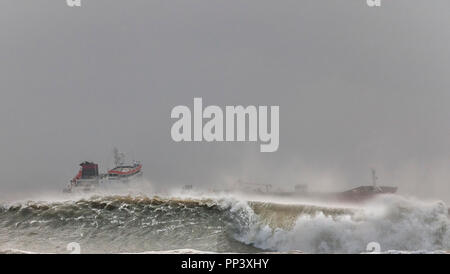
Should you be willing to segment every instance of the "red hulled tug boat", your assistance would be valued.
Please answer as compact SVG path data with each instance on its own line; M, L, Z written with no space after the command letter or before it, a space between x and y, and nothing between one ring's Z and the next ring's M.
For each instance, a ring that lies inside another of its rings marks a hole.
M142 166L139 162L135 161L131 164L126 164L124 160L125 158L124 153L119 153L115 147L114 152L115 167L111 169L106 173L104 174L99 173L98 164L87 161L80 163L80 169L76 176L72 179L67 187L62 191L67 192L73 192L74 190L85 191L90 191L101 185L117 182L126 183L135 178L143 176Z

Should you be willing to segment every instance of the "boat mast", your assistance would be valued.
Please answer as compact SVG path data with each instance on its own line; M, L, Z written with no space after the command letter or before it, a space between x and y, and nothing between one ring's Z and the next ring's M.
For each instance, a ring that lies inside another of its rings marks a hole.
M114 157L115 166L120 166L124 164L124 154L119 152L117 148L116 147L113 149Z
M371 170L372 174L372 179L374 190L377 186L377 182L378 178L376 175L376 170L372 168Z

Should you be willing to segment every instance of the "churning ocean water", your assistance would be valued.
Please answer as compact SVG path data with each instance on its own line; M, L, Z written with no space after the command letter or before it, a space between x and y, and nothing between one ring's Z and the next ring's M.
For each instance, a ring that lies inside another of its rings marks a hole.
M74 242L80 245L81 253L123 253L196 251L246 253L299 251L309 253L364 253L369 242L377 242L381 248L381 252L437 252L450 250L450 224L447 206L442 202L422 202L397 196L380 197L361 207L322 206L310 204L260 201L256 201L228 196L209 198L148 196L137 194L133 195L96 195L52 201L26 201L3 204L0 208L0 253L68 253L67 244Z

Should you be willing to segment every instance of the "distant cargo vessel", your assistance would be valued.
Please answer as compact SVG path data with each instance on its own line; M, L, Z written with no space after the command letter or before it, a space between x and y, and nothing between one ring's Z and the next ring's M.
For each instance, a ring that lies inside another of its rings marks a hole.
M311 200L323 202L357 203L366 201L377 196L385 194L393 194L397 192L397 187L387 186L378 186L377 183L378 178L374 169L372 169L372 185L361 186L342 192L309 192L307 186L308 185L296 185L294 191L271 191L272 185L268 184L246 183L247 182L238 181L235 188L231 191L238 191L246 193L267 196L274 196L292 198L296 199Z
M116 149L114 149L114 153L115 167L104 174L99 173L98 163L85 161L80 164L80 169L76 176L71 180L69 184L64 190L64 192L71 192L75 190L85 191L89 191L94 189L101 184L105 184L115 182L125 183L132 179L143 176L142 166L139 162L135 161L131 164L125 164L125 156Z

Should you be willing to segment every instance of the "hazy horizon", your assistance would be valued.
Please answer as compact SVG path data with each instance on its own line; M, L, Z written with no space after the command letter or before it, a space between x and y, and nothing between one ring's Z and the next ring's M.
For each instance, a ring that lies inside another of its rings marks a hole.
M61 190L76 173L80 162L86 160L98 162L103 171L112 166L112 148L117 147L131 159L143 161L145 178L159 186L178 186L189 184L201 186L218 185L239 179L261 182L288 189L299 183L307 183L311 189L341 190L371 183L370 168L377 168L380 185L399 186L399 193L440 199L450 202L450 76L450 32L449 1L437 0L432 2L415 0L382 1L381 8L368 8L365 0L353 1L281 1L251 0L242 2L209 0L185 1L156 1L82 0L81 8L68 8L64 1L21 1L5 0L0 3L0 95L0 175L0 197L12 193ZM280 140L278 152L261 154L258 143L182 143L175 143L170 136L172 108L178 105L192 106L194 97L202 97L205 105L280 105Z

